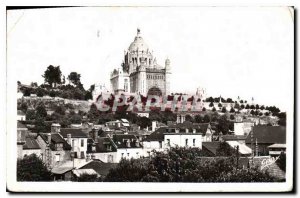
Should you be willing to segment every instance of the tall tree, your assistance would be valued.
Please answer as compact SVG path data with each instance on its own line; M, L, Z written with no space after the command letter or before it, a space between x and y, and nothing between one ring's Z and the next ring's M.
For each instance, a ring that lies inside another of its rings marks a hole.
M24 158L17 161L17 181L51 181L51 173L47 168L40 158L38 157L34 154L33 154L29 156L25 156Z
M72 72L68 75L67 79L68 79L70 83L75 84L73 85L77 86L81 84L80 77L81 79L81 75L76 72Z
M55 88L57 84L61 84L62 81L61 80L62 72L61 74L60 66L54 67L56 66L51 65L47 67L47 69L42 76L44 79L45 83L48 83L52 88L54 84L54 86Z

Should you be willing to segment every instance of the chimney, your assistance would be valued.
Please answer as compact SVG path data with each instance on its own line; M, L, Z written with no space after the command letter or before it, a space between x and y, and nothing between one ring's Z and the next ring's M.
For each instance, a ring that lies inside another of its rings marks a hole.
M189 129L187 127L185 131L187 132L185 133L189 133Z
M126 143L126 146L129 147L130 147L130 141L129 139Z
M62 126L58 123L52 123L51 128L51 133L59 133L60 132L60 128Z
M196 133L196 129L194 127L193 129L193 133Z
M67 141L70 146L71 144L71 134L67 134Z
M175 130L175 133L179 133L179 129L177 127Z
M94 129L93 134L93 138L96 144L98 141L98 130L96 129Z
M141 146L139 144L139 140L137 138L136 143L136 147L137 147Z
M153 133L156 129L157 123L156 121L152 121L152 131Z
M49 145L51 142L51 133L48 133L47 136L47 140Z

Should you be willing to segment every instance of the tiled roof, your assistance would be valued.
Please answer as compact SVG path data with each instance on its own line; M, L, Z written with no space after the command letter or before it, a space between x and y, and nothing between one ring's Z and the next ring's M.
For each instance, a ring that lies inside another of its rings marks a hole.
M77 177L79 177L83 174L94 175L94 174L98 176L100 175L93 169L76 169L72 171Z
M99 153L116 152L117 150L117 148L113 141L108 137L99 137L98 139L97 137L97 142L93 141L93 143L90 139L90 142L87 147L87 153ZM92 150L92 147L95 146L95 151ZM110 148L109 150L107 145L109 145L111 149Z
M243 155L250 155L252 153L252 149L250 148L244 144L242 144L236 141L227 141L226 143L230 145L231 147L231 148L235 149L238 145L239 149L239 153Z
M209 125L209 123L194 123L187 121L186 121L182 123L172 123L167 127L170 128L184 129L196 129L196 133L201 133L205 134Z
M17 129L26 128L27 128L25 125L18 121L17 124Z
M117 135L113 135L112 139L117 146L119 148L142 148L142 144L140 142L137 147L137 143L136 145L138 139L137 138L135 135L125 134L121 134ZM127 142L128 140L130 141L130 145L129 147L127 146Z
M17 115L24 116L26 114L21 110L17 110Z
M273 144L269 146L267 147L269 148L286 148L286 144Z
M60 129L60 134L64 137L62 138L67 138L67 134L71 134L71 138L88 138L88 136L81 130L83 129L67 128L64 128Z
M63 143L63 149L66 150L71 150L71 146L66 142L60 134L56 133L52 134L51 135L51 142L50 147L53 151L54 149L54 145L58 143ZM43 140L47 143L48 143L48 138L47 134L41 134L43 133L39 134Z
M244 140L248 137L245 135L223 135L223 137L221 137L225 140L223 141L236 140Z
M216 155L217 151L218 147L219 149L220 143L221 142L202 142L202 148L204 147L206 149L215 155Z
M94 161L91 161L87 164L83 166L80 168L78 169L91 169L95 170L98 174L102 176L106 176L109 172L110 169L114 168L119 164L115 163L103 163L102 161L96 160L92 160Z
M269 126L259 125L253 127L253 138L254 142L257 140L258 143L263 143L272 144L276 143L285 144L286 142L286 127L282 126ZM246 139L246 143L251 143L251 134L250 132Z
M25 141L27 142L23 145L23 149L25 150L30 149L41 149L39 145L36 140L37 139L35 139L32 137L26 137Z
M166 128L163 127L158 129L157 130L149 135L145 140L146 141L163 141L164 139L164 133L166 132Z

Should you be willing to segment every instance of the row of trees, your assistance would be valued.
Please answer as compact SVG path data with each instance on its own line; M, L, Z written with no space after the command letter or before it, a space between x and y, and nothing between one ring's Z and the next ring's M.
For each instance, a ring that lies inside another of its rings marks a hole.
M201 158L202 156L201 150L194 148L171 148L167 153L159 152L155 152L154 157L148 160L142 159L133 159L129 160L123 159L116 168L110 170L104 181L113 182L274 182L277 180L266 172L262 172L257 168L250 167L242 168L238 165L238 159L234 156L229 157L211 158L209 159L205 158Z
M72 72L68 75L67 79L69 82L67 85L65 81L65 76L63 76L59 66L49 65L46 70L42 76L44 79L45 84L38 86L37 83L32 83L31 87L21 86L21 82L17 81L21 88L19 89L23 92L24 96L30 96L31 94L35 94L39 97L44 97L42 96L48 95L52 97L59 97L69 99L84 100L88 100L92 99L92 92L94 89L94 85L92 85L89 90L85 90L81 81L81 75L76 72Z

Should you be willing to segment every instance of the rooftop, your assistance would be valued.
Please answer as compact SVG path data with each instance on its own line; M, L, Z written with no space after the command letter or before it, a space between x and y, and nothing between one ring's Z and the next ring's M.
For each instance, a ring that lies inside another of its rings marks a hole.
M284 126L272 126L258 125L253 127L253 138L254 142L257 140L258 143L263 143L272 144L276 143L281 144L285 144L286 142L286 127ZM250 132L246 139L246 143L251 143L251 134Z
M60 134L64 137L62 138L67 138L67 134L71 134L71 138L88 138L88 136L81 130L83 129L69 128L63 128L60 130Z

